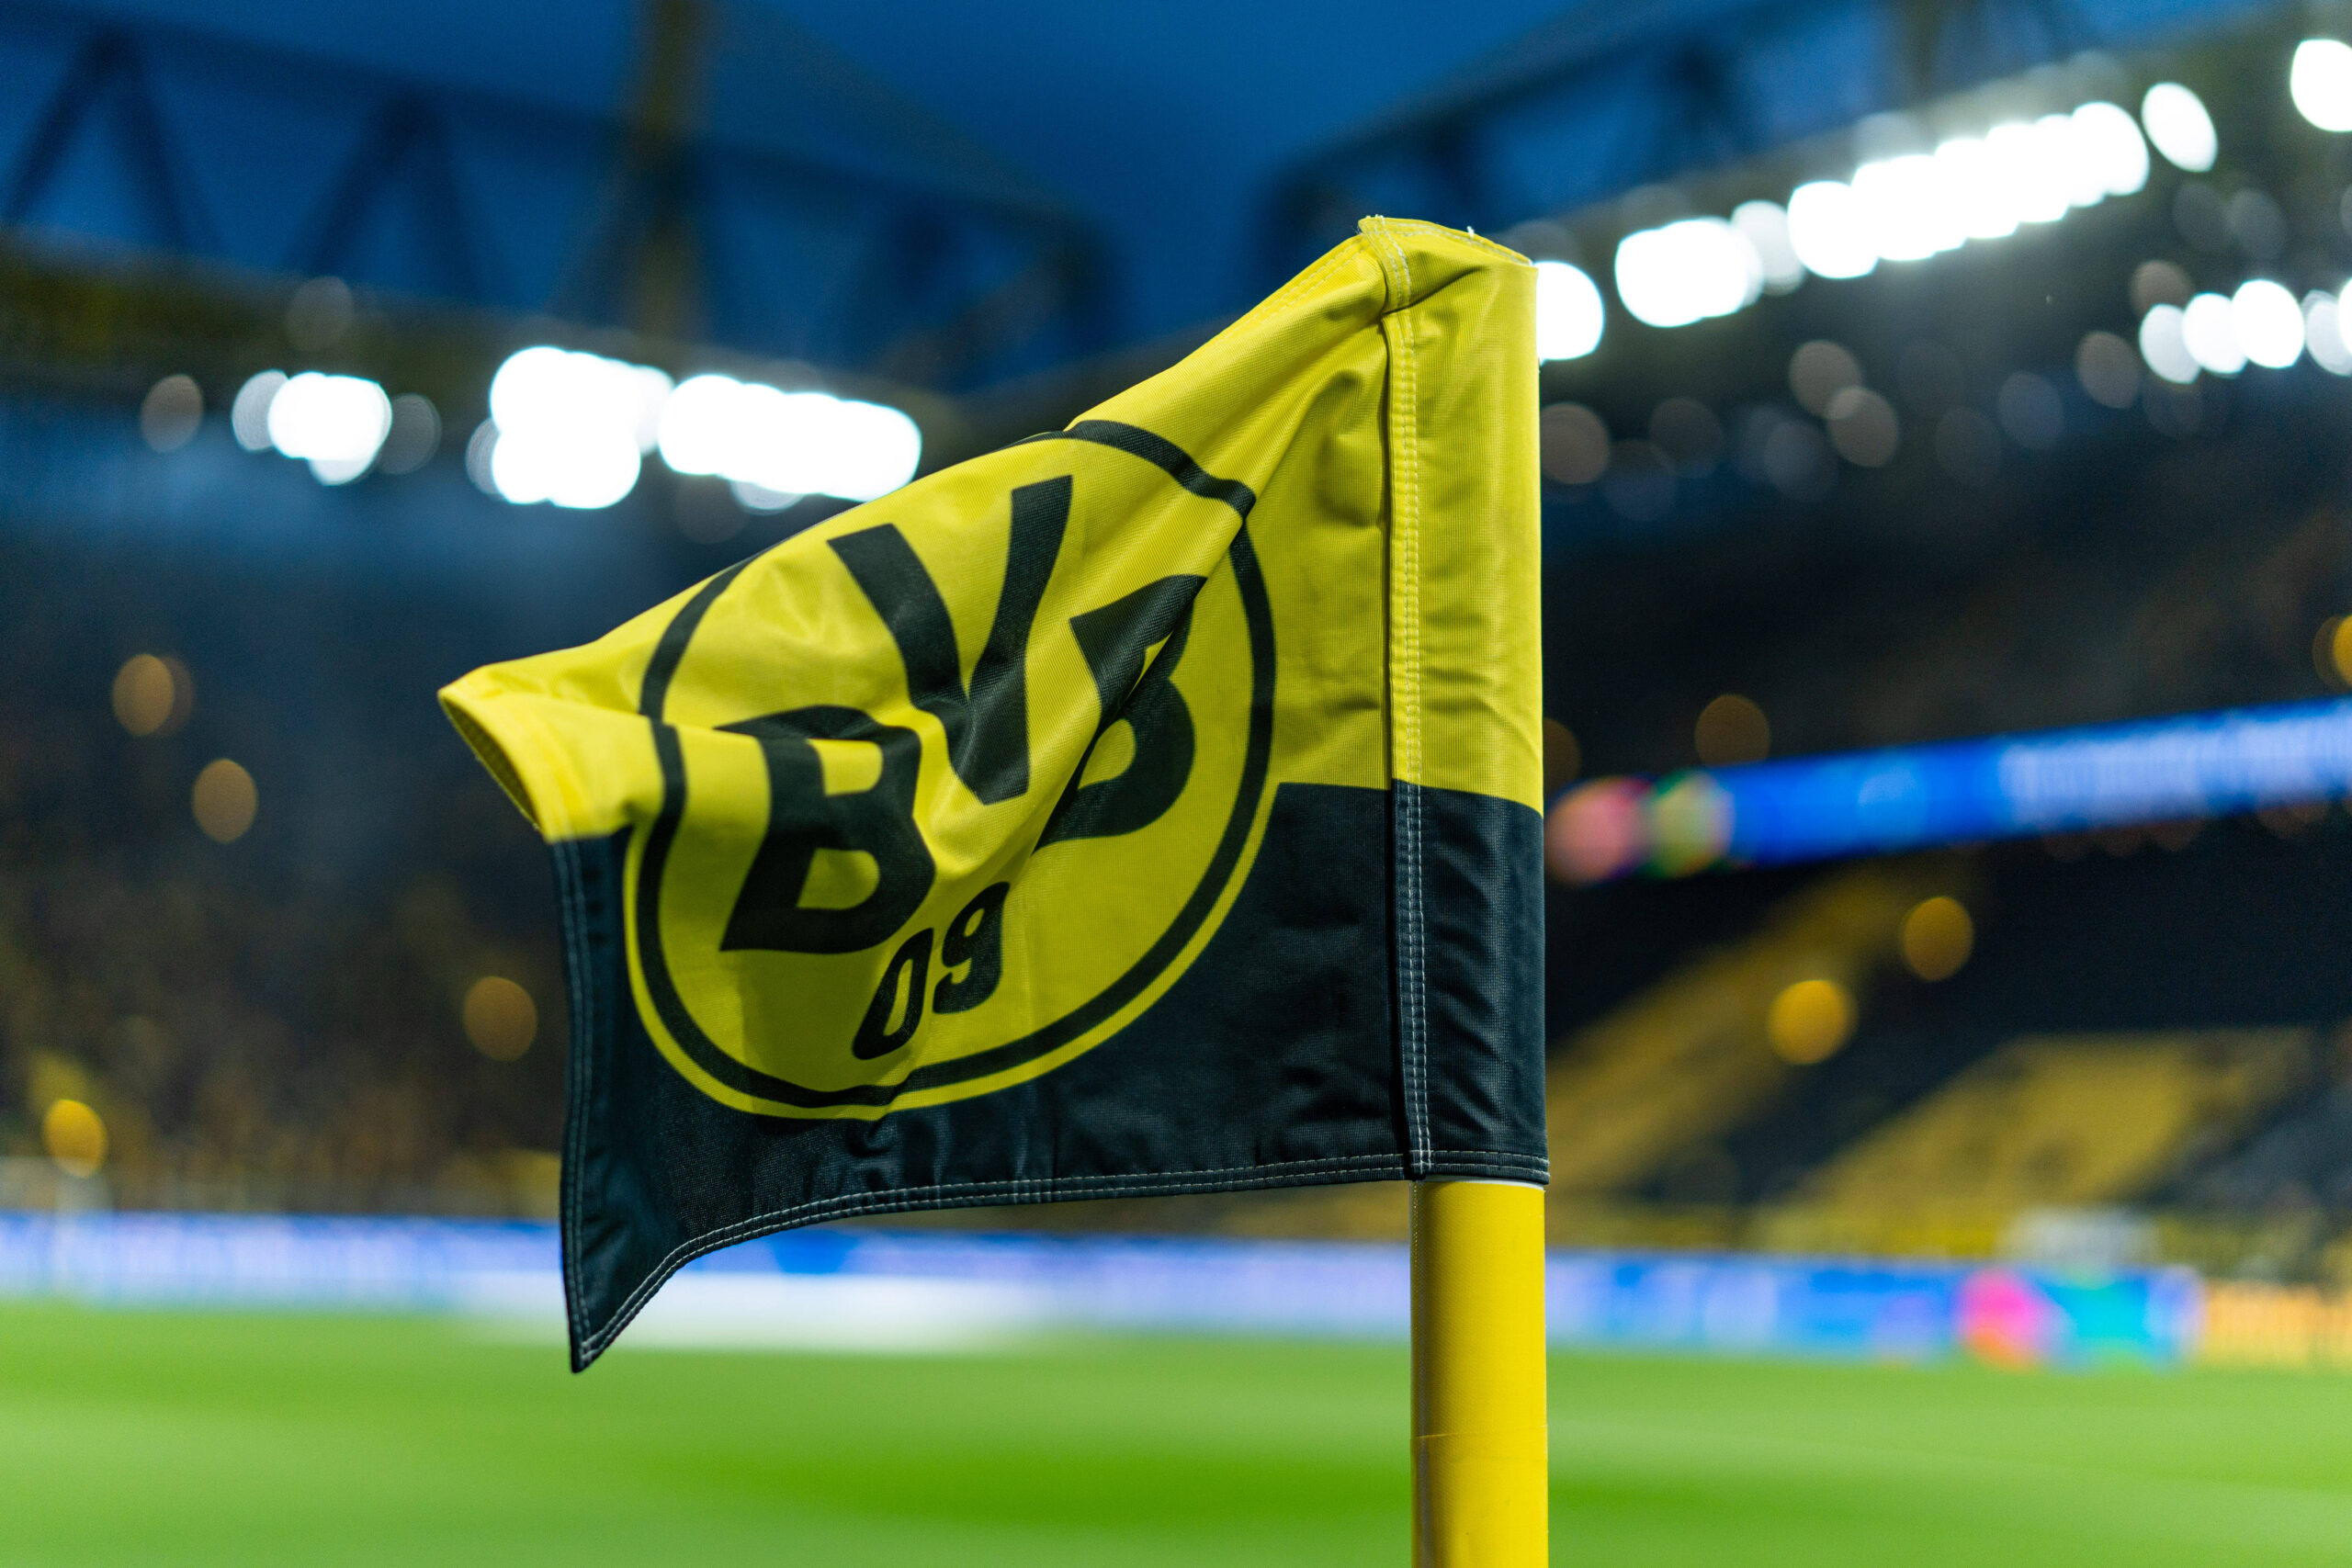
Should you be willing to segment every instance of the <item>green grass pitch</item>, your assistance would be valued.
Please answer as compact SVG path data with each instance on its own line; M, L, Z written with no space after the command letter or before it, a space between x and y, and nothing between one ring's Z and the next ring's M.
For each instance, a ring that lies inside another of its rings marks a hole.
M1072 1341L986 1356L831 1356L621 1350L579 1379L550 1345L490 1342L450 1322L396 1318L175 1314L19 1305L0 1309L0 1563L86 1564L722 1563L1238 1568L1406 1562L1405 1358L1394 1348L1191 1341ZM1568 1356L1552 1364L1555 1562L1625 1568L1703 1565L2317 1564L2352 1561L2352 1379L2323 1374L2117 1371L2060 1375Z

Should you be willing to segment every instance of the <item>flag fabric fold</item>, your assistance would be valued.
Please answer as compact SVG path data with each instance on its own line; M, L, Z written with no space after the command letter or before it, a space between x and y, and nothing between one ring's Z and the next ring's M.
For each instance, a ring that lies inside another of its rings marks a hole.
M565 1275L575 1367L593 1360L677 1267L728 1243L799 1224L909 1209L1442 1176L1544 1179L1536 382L1532 267L1501 246L1427 224L1369 218L1359 232L1181 364L1053 432L943 470L797 534L582 647L481 669L442 692L451 719L553 851L572 1022L562 1189Z

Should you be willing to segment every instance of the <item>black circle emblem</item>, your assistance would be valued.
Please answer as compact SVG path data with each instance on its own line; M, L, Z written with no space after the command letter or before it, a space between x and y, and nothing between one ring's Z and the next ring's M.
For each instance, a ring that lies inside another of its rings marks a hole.
M669 1040L701 1076L765 1114L876 1115L912 1094L929 1102L990 1091L997 1080L1086 1037L1136 1001L1176 964L1212 917L1241 866L1268 781L1273 732L1274 627L1268 591L1247 525L1256 498L1247 485L1213 477L1173 444L1135 426L1091 420L1032 442L1069 441L1112 448L1150 464L1184 491L1230 507L1239 520L1224 556L1241 609L1249 658L1247 734L1234 791L1201 873L1170 919L1136 958L1085 999L1015 1037L946 1059L916 1062L891 1079L822 1089L752 1066L718 1044L687 1004L665 953L661 908L664 876L685 818L689 785L679 731L664 718L671 684L707 614L757 556L712 578L676 612L659 640L642 682L639 709L651 728L663 787L660 809L645 828L630 908L639 966L648 999Z

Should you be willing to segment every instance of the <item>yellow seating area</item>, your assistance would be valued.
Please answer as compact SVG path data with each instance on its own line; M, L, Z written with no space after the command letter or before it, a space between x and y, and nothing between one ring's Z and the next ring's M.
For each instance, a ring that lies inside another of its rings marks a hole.
M2215 1139L2226 1139L2303 1080L2312 1066L2313 1036L2309 1029L2262 1029L2027 1036L2013 1041L1907 1111L1881 1125L1819 1169L1793 1208L1826 1232L1855 1226L1883 1231L1889 1219L1914 1225L1992 1224L2027 1210L2112 1204L2145 1195Z
M1860 863L1823 877L1773 909L1753 935L1688 963L1554 1049L1547 1089L1552 1187L1555 1198L1594 1197L1628 1190L1656 1174L1673 1156L1742 1123L1770 1101L1797 1069L1773 1052L1766 1022L1774 998L1798 980L1826 979L1860 997L1875 973L1894 960L1902 919L1922 898L1954 892L1965 870L1955 862L1887 861Z
M2195 1348L2198 1360L2216 1365L2352 1368L2352 1296L2344 1292L2257 1281L2213 1281L2207 1284L2203 1299L2203 1325Z

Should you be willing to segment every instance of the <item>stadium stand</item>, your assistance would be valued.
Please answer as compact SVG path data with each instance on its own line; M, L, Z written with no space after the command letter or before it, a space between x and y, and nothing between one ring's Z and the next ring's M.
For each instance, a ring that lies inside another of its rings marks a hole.
M1964 886L1965 871L1951 862L1868 863L1839 871L1784 900L1745 941L1700 955L1563 1043L1555 1055L1547 1089L1554 1190L1566 1197L1628 1191L1654 1175L1669 1157L1746 1120L1785 1084L1793 1064L1777 1051L1768 1025L1776 998L1800 983L1827 983L1850 998L1894 957L1900 921L1920 900Z
M2309 1100L2292 1106L2232 1155L2178 1182L2167 1196L2184 1207L2197 1211L2261 1213L2317 1208L2337 1215L2352 1213L2352 1084L2337 1081Z
M1998 1230L2031 1210L2088 1207L2143 1197L2199 1156L2225 1143L2307 1079L2313 1061L2310 1031L2282 1029L2037 1036L2015 1040L1907 1111L1888 1121L1820 1169L1794 1201L1765 1222L1763 1229L1779 1246L1815 1248L1871 1243L1894 1250L1946 1250L1928 1238Z
M198 568L166 552L47 551L18 543L0 583L11 679L0 692L0 1156L38 1161L0 1179L0 1200L49 1205L39 1129L43 1108L63 1095L96 1106L109 1134L105 1196L118 1207L528 1213L549 1207L560 1100L563 1000L552 941L537 928L547 882L492 785L473 788L461 754L425 700L375 673L387 664L455 662L436 617L235 560ZM193 709L161 733L132 738L107 709L119 661L141 649L183 652L194 674ZM513 977L536 999L537 1043L515 1061L492 1061L468 1043L459 1011L465 987L485 973ZM247 763L260 784L260 815L235 845L211 843L190 818L190 779L223 753ZM122 586L106 602L75 591L84 571L112 572ZM254 668L302 672L265 697ZM361 698L339 721L322 712L340 688ZM431 803L403 822L405 800Z
M119 1204L492 1212L541 1205L558 1114L563 1009L537 854L430 709L434 682L486 659L578 639L809 520L815 501L715 543L680 531L687 484L657 469L612 513L576 517L492 500L467 483L458 437L479 412L490 348L452 360L421 315L363 316L354 344L400 340L390 368L442 400L452 436L424 470L327 491L292 466L234 450L220 412L243 372L284 356L276 279L207 348L141 328L121 277L72 272L87 318L122 319L100 374L48 340L0 409L0 649L16 678L0 687L0 1202L54 1201L36 1125L43 1102L86 1095L116 1137L104 1179ZM1632 457L1668 398L1713 412L1723 449L1678 457L1668 512L1634 527L1604 484L1547 483L1545 703L1578 739L1587 772L1666 773L1693 762L1692 716L1731 686L1762 705L1778 756L2308 697L2345 683L2311 647L2352 581L2344 382L2313 367L2221 378L2128 409L2088 400L2070 368L2084 330L2130 328L2133 269L2157 254L2228 270L2172 230L2170 175L2147 195L1933 266L1932 299L1900 268L1763 302L1702 336L1614 326L1608 351L1544 371L1547 399L1585 401ZM1632 1239L1770 1240L1750 1215L1782 1213L2020 1035L2114 1029L2327 1029L2352 1009L2326 950L2333 912L2352 891L2352 829L2327 818L2121 833L1911 863L1551 890L1547 982L1557 1213ZM2180 1133L2117 1191L2227 1227L2279 1212L2315 1214L2289 1247L2215 1251L2314 1269L2352 1200L2352 1100L2278 1083L2214 1098L2205 1136ZM1800 341L1838 339L1902 418L1898 457L1799 495L1750 472L1744 434L1797 416L1785 372ZM1023 1211L1020 1224L1394 1235L1402 1194L1364 1189L1210 1201ZM2235 164L2215 182L2267 181L2299 213L2296 243L2338 269L2352 261L2333 173L2301 142L2267 146L2275 102L2238 115L2214 98ZM2008 443L1994 475L1962 484L1940 467L1934 432L1953 409L1997 412L1996 389L2022 374L2055 389L2064 437L2050 449ZM1920 897L1981 889L1984 945L1967 974L1930 987L1894 963L1893 927ZM106 683L129 654L183 654L202 694L187 730L130 742L106 716ZM538 1002L538 1044L516 1062L488 1061L465 1043L458 995L484 973L517 979ZM1770 1049L1771 1002L1804 978L1842 987L1859 1021L1827 1059L1796 1066ZM250 763L263 788L259 827L222 856L188 822L188 778L218 754ZM168 458L140 438L137 400L164 371L194 373L216 417ZM1061 423L1084 400L1032 387L956 400L969 431L1020 433ZM2191 1116L2211 1085L2187 1069L2143 1085L2152 1115ZM1954 1212L1986 1197L1991 1176L1945 1168L1935 1201ZM10 277L34 283L71 269L10 243ZM2036 1105L2097 1120L2091 1091L2052 1089ZM1100 392L1155 367L1099 362ZM940 421L940 458L980 440Z

